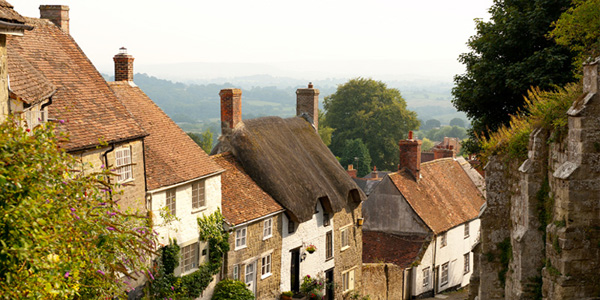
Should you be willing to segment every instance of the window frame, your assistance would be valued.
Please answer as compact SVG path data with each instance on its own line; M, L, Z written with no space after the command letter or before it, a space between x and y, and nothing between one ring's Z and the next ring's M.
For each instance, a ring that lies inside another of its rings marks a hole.
M352 290L354 290L355 287L354 268L353 268L341 273L342 274L342 289L343 293L346 293Z
M333 248L334 250L333 239L333 231L331 230L327 232L326 233L326 260L332 259L334 255L333 256L334 253Z
M239 250L247 247L247 227L245 226L243 227L242 227L235 229L235 250ZM240 233L243 232L243 235L239 236L238 234ZM239 244L238 242L239 240ZM243 240L243 244L242 242Z
M446 246L447 246L447 232L445 232L440 235L440 248L442 248Z
M466 222L464 226L464 237L465 239L469 237L470 235L470 229L469 222Z
M181 274L186 274L191 272L199 268L199 242L195 242L181 247L180 249L180 262Z
M272 275L272 255L270 252L269 254L262 257L261 258L261 279L264 279Z
M128 181L132 181L134 179L133 172L133 163L131 147L129 146L125 146L115 150L115 172L117 176L117 183L123 183Z
M294 233L296 229L295 226L296 228L295 222L290 219L288 219L288 234L290 234Z
M232 279L235 280L240 280L240 265L238 264L234 264L236 265L233 265L232 275Z
M198 210L206 207L206 184L205 180L199 180L197 181L192 183L192 209L194 210Z
M449 262L445 262L447 263L442 264L441 271L440 282L440 286L444 286L444 285L448 284L449 280Z
M269 218L263 221L263 240L265 240L271 238L273 235L273 218Z
M464 268L463 270L464 274L468 274L470 271L470 252L467 253L463 255L464 263Z
M430 280L430 267L429 267L422 269L423 273L423 277L422 286L424 288L429 288Z
M341 228L340 229L340 235L341 251L343 251L349 248L350 248L350 238L349 234L350 234L351 225L347 225Z
M324 210L323 215L323 226L325 227L329 226L331 222L330 221L330 217L329 213Z
M166 205L168 211L172 216L176 216L176 202L177 204L176 197L177 192L176 188L172 188L165 191L165 207Z

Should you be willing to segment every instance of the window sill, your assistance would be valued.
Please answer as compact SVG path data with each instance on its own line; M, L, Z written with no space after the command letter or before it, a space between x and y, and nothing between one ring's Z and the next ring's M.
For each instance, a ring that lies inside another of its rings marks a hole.
M350 246L343 246L340 251L345 251L345 250L350 248Z
M191 213L191 214L195 214L205 210L207 209L207 206L201 206L203 207L196 208L192 208Z
M234 251L242 250L243 249L247 248L247 245L243 245L245 246L241 246L234 249Z
M464 239L466 239L470 237L470 235L466 235L468 236L464 236Z
M271 274L273 273L268 273L264 275L261 275L261 280L263 280L273 275Z
M327 261L325 262L330 261L334 259L333 255L332 257L326 258L327 259L324 261Z
M180 277L183 276L188 275L200 269L198 268L194 268L185 272L180 273L179 275Z
M440 286L444 286L448 284L448 282L443 282L445 283L441 283Z
M118 181L117 184L123 185L134 181L134 178L130 178L122 181Z
M271 236L264 237L263 239L264 240L262 241L267 240L273 237L273 235L269 235Z

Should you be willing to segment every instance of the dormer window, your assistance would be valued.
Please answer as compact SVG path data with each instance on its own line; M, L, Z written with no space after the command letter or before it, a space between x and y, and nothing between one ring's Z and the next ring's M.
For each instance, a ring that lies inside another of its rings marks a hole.
M329 213L325 212L323 214L323 226L329 226L330 224L330 218Z

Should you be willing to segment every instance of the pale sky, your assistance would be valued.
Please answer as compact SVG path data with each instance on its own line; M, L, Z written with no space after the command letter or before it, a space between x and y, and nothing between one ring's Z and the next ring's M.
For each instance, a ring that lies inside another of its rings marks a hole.
M298 72L320 76L353 76L416 75L451 81L454 74L465 72L464 68L457 60L459 54L469 51L465 43L475 32L474 18L488 19L493 0L376 0L366 1L346 0L342 1L236 0L175 0L171 1L141 0L103 0L99 1L77 0L48 1L32 0L8 0L22 16L39 17L39 4L61 4L70 6L70 33L100 71L112 74L112 58L123 45L135 58L135 72L144 72L156 64L197 62L210 63L247 63L256 64L256 74L265 73L260 66L271 66L281 71L281 75L289 75ZM204 70L208 74L214 71L215 76L224 76L217 70ZM160 78L162 74L150 74Z

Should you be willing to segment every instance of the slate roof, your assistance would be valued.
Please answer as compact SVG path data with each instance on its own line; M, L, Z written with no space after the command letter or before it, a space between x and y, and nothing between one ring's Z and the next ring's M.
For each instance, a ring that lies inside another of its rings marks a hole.
M425 235L414 234L396 235L382 232L370 231L363 231L362 237L363 245L363 263L392 263L402 268L410 267L412 263L420 259L422 253L431 240Z
M377 186L381 181L382 178L370 180L361 178L352 178L352 179L357 185L365 194L367 196L368 196L374 191ZM388 173L390 172L386 172L386 174Z
M257 185L244 170L231 153L227 152L211 156L212 159L221 167L226 171L221 175L222 189L222 210L224 218L232 225L237 225L249 221L274 213L285 210L277 202Z
M435 234L444 232L467 221L474 219L478 216L480 207L485 201L478 188L469 177L458 161L451 158L444 158L421 164L421 177L417 183L412 175L404 169L388 175L391 180L413 209Z
M20 15L20 14L13 10L13 6L9 3L7 1L1 0L0 1L0 21L2 21L12 23L17 23L21 24L25 23L25 18Z
M10 91L26 103L30 105L41 101L47 99L56 91L56 87L41 73L34 68L30 63L15 51L9 51L7 61L9 77L9 87Z
M9 36L7 40L8 57L14 57L18 54L58 89L52 98L52 103L48 108L50 118L67 121L63 124L58 126L60 130L66 130L70 136L70 141L62 145L68 151L73 151L94 148L102 142L110 143L130 140L143 137L146 133L117 98L103 78L69 34L65 33L50 21L33 18L26 18L26 24L34 26L33 30L29 31L23 36ZM18 69L9 74L10 77L22 76L15 74L24 70Z
M285 208L288 214L294 221L303 222L311 220L317 201L326 196L329 202L326 206L333 212L338 212L349 205L354 207L360 204L366 197L350 177L327 147L323 143L311 124L301 117L295 117L284 119L277 117L262 117L241 122L233 129L231 134L221 137L221 143L212 151L217 153L227 151L231 151L239 162L254 181ZM223 151L218 149L228 149Z
M146 131L149 135L144 140L144 148L147 188L151 190L195 179L207 175L223 171L220 167L177 125L137 86L132 86L127 81L109 82L110 87L137 121Z

